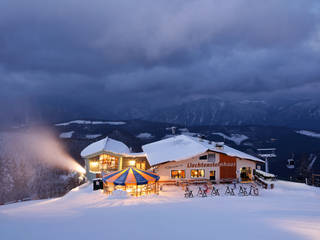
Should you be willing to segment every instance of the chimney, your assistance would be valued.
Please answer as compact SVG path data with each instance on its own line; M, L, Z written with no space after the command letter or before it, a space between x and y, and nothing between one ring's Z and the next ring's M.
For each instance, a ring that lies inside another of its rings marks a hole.
M205 136L201 134L198 134L199 141L202 142L205 138Z

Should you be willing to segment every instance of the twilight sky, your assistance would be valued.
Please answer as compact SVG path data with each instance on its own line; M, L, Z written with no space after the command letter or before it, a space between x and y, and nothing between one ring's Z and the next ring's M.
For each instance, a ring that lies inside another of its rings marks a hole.
M147 103L151 106L162 106L200 98L215 97L242 99L309 98L318 97L320 88L320 2L316 0L270 0L266 1L248 0L166 0L159 1L141 0L137 1L127 0L57 0L53 1L33 0L1 0L0 8L0 108L9 109L8 104L24 102L31 98L41 101L56 99L94 105L118 107L139 105Z

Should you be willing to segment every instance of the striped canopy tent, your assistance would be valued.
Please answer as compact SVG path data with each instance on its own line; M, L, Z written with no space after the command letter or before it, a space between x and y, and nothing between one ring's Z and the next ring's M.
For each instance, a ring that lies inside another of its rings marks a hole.
M120 189L126 191L134 196L139 196L152 193L158 194L159 190L159 186L158 181L160 178L159 176L151 172L142 170L132 167L128 167L128 168L107 174L103 175L102 179L104 183L104 189L106 193L110 193L116 189Z
M132 167L128 167L128 168L114 172L111 173L103 176L102 180L106 183L112 183L115 185L127 186L128 185L143 185L157 182L160 178L159 176L151 172L145 171Z

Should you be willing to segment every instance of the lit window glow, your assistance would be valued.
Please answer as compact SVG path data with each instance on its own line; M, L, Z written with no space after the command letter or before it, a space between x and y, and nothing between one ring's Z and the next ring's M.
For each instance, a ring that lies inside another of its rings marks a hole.
M130 166L135 166L136 162L135 160L130 160L129 163Z
M97 161L91 160L89 163L89 168L90 172L99 172L99 162Z

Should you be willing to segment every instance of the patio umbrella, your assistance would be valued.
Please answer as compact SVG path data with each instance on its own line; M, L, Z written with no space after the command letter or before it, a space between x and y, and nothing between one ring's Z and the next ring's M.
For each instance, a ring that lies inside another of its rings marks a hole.
M132 167L128 167L128 168L107 174L102 177L102 180L106 183L112 183L115 185L120 185L124 186L129 185L141 185L158 182L157 181L161 178L159 176L151 172L142 170Z

